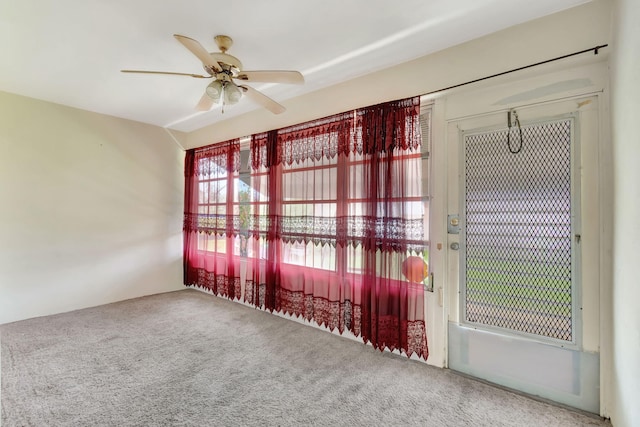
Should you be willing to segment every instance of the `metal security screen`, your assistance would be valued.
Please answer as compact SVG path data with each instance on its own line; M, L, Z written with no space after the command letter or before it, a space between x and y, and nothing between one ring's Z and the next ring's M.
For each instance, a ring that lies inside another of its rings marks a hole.
M523 142L521 150L514 155L507 146L507 130L468 135L464 136L464 195L465 247L463 251L462 273L466 280L463 302L464 319L469 322L567 341L573 340L572 298L572 264L571 119L522 127ZM518 131L511 128L512 147L521 144Z

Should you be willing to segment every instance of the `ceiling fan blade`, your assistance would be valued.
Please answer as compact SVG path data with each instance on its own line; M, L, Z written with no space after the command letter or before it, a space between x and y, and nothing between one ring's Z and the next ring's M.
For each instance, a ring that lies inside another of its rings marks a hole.
M197 41L191 38L182 35L174 34L174 37L189 50L203 62L203 64L207 65L219 72L223 71L220 66L211 56L203 46Z
M242 88L246 96L253 101L258 104L259 104L274 114L280 114L287 110L286 108L272 99L262 93L251 87L247 86L239 86L237 87Z
M210 78L213 76L205 76L197 74L186 73L172 72L153 71L139 70L121 70L121 72L126 73L150 74L171 75L175 75L188 76L196 78Z
M304 77L299 71L288 71L274 70L272 71L243 71L236 77L237 79L252 82L286 83L289 84L304 84Z
M203 95L196 106L196 110L199 111L208 111L212 108L213 104L214 103L212 98L207 95L207 93L204 93Z

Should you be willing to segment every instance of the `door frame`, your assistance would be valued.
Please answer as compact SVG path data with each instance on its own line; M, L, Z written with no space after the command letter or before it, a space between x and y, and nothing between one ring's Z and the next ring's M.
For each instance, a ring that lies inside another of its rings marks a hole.
M560 101L573 100L579 103L581 98L595 97L592 117L597 123L597 130L593 136L594 141L586 150L582 142L581 163L591 172L581 176L580 182L582 190L597 193L589 196L587 202L581 200L583 214L588 209L591 214L582 220L582 239L588 238L592 242L588 248L582 245L583 271L583 279L598 282L599 294L587 302L588 309L600 315L583 317L584 328L594 332L586 335L582 331L577 345L590 352L600 352L600 362L595 368L600 371L600 415L608 413L612 353L606 343L610 341L612 310L610 305L612 268L611 247L612 214L608 208L612 183L611 152L607 142L609 138L608 95L608 70L605 62L596 61L572 67L558 68L540 67L536 73L517 73L445 92L422 97L422 103L432 103L431 183L432 187L430 271L434 272L434 292L426 296L428 332L429 346L431 355L427 363L449 368L449 322L459 318L458 300L457 289L449 284L457 280L459 269L456 257L450 257L449 244L460 240L447 234L448 195L450 189L458 188L458 177L451 174L446 153L452 141L458 141L457 131L451 136L451 123L463 120L480 119L484 116L516 107L520 109L536 106L551 105ZM559 88L552 94L547 88ZM583 87L578 87L578 82L584 82ZM573 89L561 90L570 85Z
M585 337L589 336L599 340L599 324L591 325L587 328L582 325L580 313L599 319L599 284L597 280L578 286L572 291L575 299L575 338L571 343L532 338L515 333L506 334L502 331L476 327L462 321L463 274L460 251L451 249L451 243L457 243L460 247L464 241L464 219L462 213L464 207L462 154L465 133L476 133L499 127L505 128L507 110L447 121L447 149L448 179L447 206L448 214L458 214L462 229L460 234L447 234L449 286L449 309L447 363L450 368L528 393L537 395L592 412L600 412L599 377L600 360L598 348L584 348ZM552 121L575 114L572 154L572 193L582 185L585 159L578 148L582 145L580 134L585 133L590 140L586 142L592 153L597 147L598 138L589 136L597 133L598 96L592 94L515 107L524 125L541 121ZM533 377L527 373L535 362L530 355L535 355L550 366L564 366L563 372L569 372L568 377L561 379L561 371L547 370L547 377L541 376ZM572 196L572 203L581 203L577 211L584 212L585 208L578 193ZM575 267L575 283L579 283L582 269L579 261ZM587 199L587 205L593 204L600 196L595 190L596 194ZM527 348L526 352L512 358L522 348ZM571 261L576 261L575 257L580 252L573 252ZM595 267L594 276L599 276L599 270ZM591 231L590 235L598 235L598 231ZM580 226L579 218L573 226ZM572 223L575 215L575 210L572 214ZM578 251L583 246L579 242ZM588 129L581 133L580 128Z

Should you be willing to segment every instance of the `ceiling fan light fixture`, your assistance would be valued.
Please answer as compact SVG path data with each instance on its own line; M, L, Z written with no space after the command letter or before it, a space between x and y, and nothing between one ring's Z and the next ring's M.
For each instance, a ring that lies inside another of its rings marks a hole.
M223 85L221 81L217 80L216 80L207 86L206 91L207 95L214 100L215 103L219 102L220 99L222 95L223 89Z
M174 34L175 38L186 48L199 59L208 75L166 71L136 70L120 70L126 73L139 73L161 75L177 75L203 79L214 79L207 87L195 108L199 111L210 111L216 104L221 107L223 113L225 105L232 105L237 103L246 95L251 100L275 114L280 114L285 111L285 107L252 87L243 84L237 85L234 80L239 80L243 82L302 84L304 80L302 74L296 71L276 70L259 70L249 71L243 70L242 64L239 59L227 53L233 42L229 36L219 35L214 38L220 52L209 52L196 40L186 36Z
M224 101L226 105L232 105L238 103L242 97L242 91L235 84L231 82L227 82L224 87Z

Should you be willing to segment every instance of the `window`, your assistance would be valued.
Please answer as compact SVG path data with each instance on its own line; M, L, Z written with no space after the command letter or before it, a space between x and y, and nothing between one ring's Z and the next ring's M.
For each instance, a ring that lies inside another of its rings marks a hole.
M378 160L378 172L371 171L363 153L356 150L338 155L338 132L322 129L288 136L286 145L291 161L281 164L275 184L279 187L277 200L270 199L273 189L267 168L257 163L250 173L228 172L228 166L222 162L228 160L228 153L200 159L199 169L203 172L198 179L198 210L201 224L211 231L198 235L198 250L224 254L232 247L232 255L264 259L267 253L265 235L267 224L274 218L269 216L270 203L279 201L277 215L281 220L281 261L286 264L345 273L359 273L363 270L364 231L373 227L378 244L383 246L407 244L406 250L398 252L388 272L377 271L403 281L402 268L395 268L409 256L420 256L428 264L428 153L430 125L430 111L423 109L420 118L423 142L422 149L412 152L396 149L388 154L382 154ZM371 194L365 194L365 180L371 180L373 175L384 177L375 191L376 211L385 213L385 219L377 218L375 224L369 224L365 212L370 212ZM360 136L356 128L349 143L353 145ZM266 133L257 138L258 144L266 144ZM259 244L248 244L251 233ZM246 148L243 152L244 162L250 161ZM394 235L389 230L398 230ZM351 249L343 249L349 244Z
M251 305L303 317L333 329L348 329L377 348L401 348L409 354L427 355L423 302L423 281L426 276L402 270L408 259L418 260L418 269L425 265L424 206L422 196L422 159L419 120L419 98L411 98L361 109L290 127L251 136L249 173L239 173L242 154L237 140L186 154L201 159L198 172L187 174L196 187L187 191L185 215L185 283L205 287L220 295L242 298ZM190 199L196 197L197 209L191 211ZM195 251L189 242L198 239Z
M225 232L227 227L227 209L235 210L235 205L228 205L229 196L238 199L235 191L229 192L230 179L238 180L227 171L226 164L220 164L213 158L204 158L199 161L199 169L204 172L198 177L198 209L201 225L210 229L211 233L203 233L198 236L198 250L222 253L227 253L227 237Z
M322 158L318 160L310 158L306 158L301 162L283 166L282 183L282 216L287 219L283 223L283 262L308 267L336 271L336 221L338 200L337 193L338 157L331 158Z
M312 128L300 126L279 131L277 137L282 161L278 166L278 171L270 177L267 166L258 159L266 157L267 133L254 136L254 158L251 176L251 214L254 228L260 232L261 244L252 246L266 253L265 226L275 218L266 214L273 208L279 221L281 261L286 264L337 272L341 275L348 273L356 274L362 272L365 232L373 228L379 245L386 248L402 245L405 250L397 251L393 267L386 272L378 272L398 280L405 280L399 265L409 256L418 256L428 263L428 236L424 234L428 224L429 194L423 194L423 187L428 188L428 179L423 177L423 168L428 176L428 153L430 125L430 109L422 110L420 120L425 144L412 151L397 148L377 159L378 171L372 171L366 154L353 146L362 143L353 111L337 118L349 122L348 139L334 128L336 117L314 123ZM379 180L374 197L378 206L374 212L384 213L384 218L371 219L371 194L366 183L373 179ZM254 258L258 251L249 249L246 254Z

